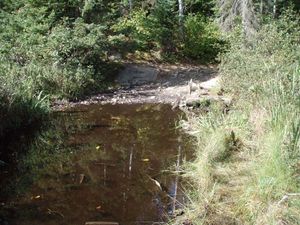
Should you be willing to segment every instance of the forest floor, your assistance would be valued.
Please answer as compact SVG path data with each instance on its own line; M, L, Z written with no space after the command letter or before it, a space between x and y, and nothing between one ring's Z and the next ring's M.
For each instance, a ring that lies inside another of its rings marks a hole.
M67 107L73 107L80 104L131 104L154 103L172 104L174 106L178 105L183 101L188 102L198 100L203 96L218 97L221 93L217 93L218 81L218 72L216 66L211 66L179 64L172 65L168 64L136 63L124 63L124 69L115 77L115 85L105 92L90 96L78 101L70 101L70 102L62 100L53 102L53 110L62 110Z

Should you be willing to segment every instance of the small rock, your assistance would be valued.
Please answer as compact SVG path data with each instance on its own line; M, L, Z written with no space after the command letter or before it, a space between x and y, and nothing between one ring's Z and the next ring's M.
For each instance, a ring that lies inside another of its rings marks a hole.
M112 55L107 58L112 61L118 60L121 60L122 58L121 54L120 53L116 53Z
M174 110L179 107L181 100L179 96L172 104L172 110Z
M200 88L207 89L209 90L213 88L217 88L219 85L219 78L217 77L214 78L209 80L205 82L203 82L200 84Z
M232 101L232 98L226 97L222 97L221 99L224 103L224 104L228 106L231 105Z
M113 105L117 103L117 99L115 98L114 97L111 101Z
M187 219L187 221L186 219L183 223L183 225L193 225L191 221Z

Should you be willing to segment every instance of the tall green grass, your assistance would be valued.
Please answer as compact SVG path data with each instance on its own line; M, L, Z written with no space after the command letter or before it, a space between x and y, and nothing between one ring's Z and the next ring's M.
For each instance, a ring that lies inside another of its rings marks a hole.
M190 203L186 215L177 221L181 222L188 218L195 224L300 224L300 171L299 167L300 155L300 122L299 118L300 108L300 35L299 17L286 14L279 19L263 26L252 40L245 39L238 30L231 38L231 49L223 55L220 70L223 86L227 94L233 95L234 103L229 113L225 114L221 110L213 110L207 115L192 119L198 136L197 160L186 165L186 175L192 180L193 188L190 195Z
M41 121L46 118L50 109L49 96L43 93L42 91L38 92L34 92L31 90L32 86L27 80L24 80L17 76L12 76L8 73L1 73L3 71L0 65L0 128L0 138L6 136L20 128L28 126Z

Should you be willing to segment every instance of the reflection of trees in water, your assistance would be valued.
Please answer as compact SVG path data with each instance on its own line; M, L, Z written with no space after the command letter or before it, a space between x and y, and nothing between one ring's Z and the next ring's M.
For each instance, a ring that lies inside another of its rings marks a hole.
M175 113L167 111L170 109L163 106L147 106L128 108L121 114L115 115L114 111L106 112L93 111L84 113L74 113L56 117L51 126L37 137L27 154L21 160L20 167L25 173L17 186L25 191L28 186L30 190L21 201L26 202L26 196L42 195L45 200L39 207L43 208L52 207L51 209L63 213L65 217L75 218L76 210L86 217L92 216L98 219L109 218L126 218L134 220L138 215L142 216L146 212L154 218L158 214L157 210L163 211L170 200L166 193L160 191L151 179L155 178L164 186L167 193L170 180L166 174L162 174L160 170L168 167L176 161L177 146L178 142L176 133L172 128L177 117Z

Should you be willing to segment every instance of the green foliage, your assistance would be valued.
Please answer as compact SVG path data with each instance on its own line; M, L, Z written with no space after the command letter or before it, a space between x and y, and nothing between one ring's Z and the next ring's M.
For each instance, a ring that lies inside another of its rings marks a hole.
M191 58L204 61L214 61L224 46L224 42L222 41L220 32L217 25L207 19L200 14L190 14L186 17L185 24L185 38L183 50L185 55Z
M220 49L219 34L215 26L201 15L211 15L210 11L213 6L212 1L205 2L199 0L186 2L191 12L201 12L195 16L188 15L185 22L187 37L184 44L179 31L178 4L177 0L159 0L152 5L146 4L142 1L134 1L133 11L129 13L126 1L92 0L50 0L19 0L15 1L3 0L0 4L0 60L1 98L9 100L3 102L1 107L5 112L5 119L9 116L30 121L25 115L32 111L32 118L39 117L40 113L34 114L35 110L26 110L38 107L37 102L43 101L42 105L37 111L48 111L50 102L58 98L78 99L83 96L103 89L107 86L107 82L119 67L108 61L109 55L119 51L124 56L132 52L137 54L149 53L160 59L185 57L200 60L213 61ZM9 125L4 125L4 115L1 121L2 129L13 126L13 122L8 122Z
M199 61L210 62L215 61L215 60L221 50L222 51L224 44L219 30L216 24L203 16L202 14L189 14L185 17L184 24L184 31L185 37L183 43L180 33L177 12L172 8L172 4L167 2L159 3L148 16L147 11L142 9L136 10L126 19L122 18L120 20L113 28L114 32L122 38L123 42L119 39L120 48L132 51L133 52L137 50L142 51L160 51L163 56L174 54L176 54Z
M276 78L286 81L282 82L287 84L291 81L291 77L299 61L299 55L297 50L299 49L299 18L295 15L292 20L291 15L286 14L281 17L280 20L264 25L256 36L256 38L247 43L243 39L240 31L238 29L235 34L230 37L231 42L231 51L222 58L221 70L224 75L230 74L230 80L224 80L227 88L228 89L242 95L249 100L249 96L254 96L258 94L269 98L271 93L273 94L274 86L269 84L269 82L275 82ZM267 79L268 75L272 79Z
M28 16L29 12L24 12L27 17L20 28L20 21L21 17L11 15L13 22L2 29L7 31L2 34L4 44L1 50L3 57L13 59L5 64L10 64L27 78L26 80L32 79L32 85L33 92L40 92L42 89L45 93L60 97L75 97L80 96L94 89L99 89L104 78L103 72L105 69L105 54L107 47L106 39L103 33L105 27L93 24L85 24L82 19L76 19L73 23L66 18L50 30L50 26L52 19L52 15L45 19L41 16L41 20L32 16ZM45 11L39 8L38 12L30 10L30 13L40 15ZM11 42L4 41L10 37ZM21 15L24 21L24 15Z
M172 11L168 10L170 6L166 2L157 5L151 12L148 16L148 10L138 9L131 13L130 17L126 18L121 18L118 23L114 25L113 29L116 34L121 34L126 36L128 41L123 49L127 49L128 46L132 52L137 50L146 51L153 50L157 51L161 51L163 54L167 52L174 52L177 38L175 33L171 31L177 30L177 24L176 17Z
M206 115L196 118L191 118L191 125L196 130L192 132L197 138L197 144L196 161L186 165L185 171L193 182L193 191L190 195L190 205L185 211L185 216L179 218L176 224L181 224L188 219L194 224L218 224L222 223L227 224L277 224L281 223L292 224L298 224L300 212L300 202L298 195L300 184L299 176L300 144L299 134L300 92L300 62L299 17L290 12L283 14L280 18L263 25L253 38L246 38L239 28L229 37L230 49L222 55L220 67L221 77L225 92L233 97L234 102L228 112L212 110Z
M214 13L215 1L213 0L187 0L185 1L186 7L186 11L188 11L190 13L199 13L205 16L212 16Z
M81 10L81 1L55 2L49 5L47 1L42 2L33 0L25 4L19 4L19 8L14 9L15 5L9 4L12 8L0 12L0 60L1 98L7 100L2 102L1 129L3 131L9 128L15 128L24 123L26 124L41 116L42 112L48 113L49 101L58 98L77 98L104 88L110 75L116 72L118 66L107 63L107 51L109 46L105 33L107 26L93 23L87 23L76 12ZM38 107L40 101L43 101L42 107Z
M154 44L155 47L154 38L155 40L155 33L152 32L155 27L154 21L150 18L146 16L146 11L142 10L137 10L139 11L135 11L131 14L130 18L121 19L118 23L114 25L113 29L115 32L126 36L129 41L126 45L131 46L131 50L139 49L144 50L151 48Z
M43 56L43 64L48 67L49 73L45 75L41 81L40 87L42 87L47 90L52 94L58 94L58 96L63 96L70 97L75 96L80 96L91 90L101 88L101 83L104 79L103 68L105 64L103 60L105 57L105 51L106 45L105 38L102 31L103 27L92 24L89 25L84 23L81 19L77 19L75 22L70 24L66 21L52 29L52 30L48 37L47 44L42 50Z
M300 184L297 178L299 171L296 161L300 160L299 141L299 99L300 93L298 88L300 80L299 65L300 61L299 34L300 29L298 16L293 16L290 11L288 14L283 14L280 19L264 25L253 40L244 41L240 36L232 39L230 51L225 54L221 65L224 87L236 95L237 104L240 108L250 110L250 114L258 114L256 117L261 117L257 112L265 112L264 124L264 128L258 127L252 131L257 154L250 168L252 172L250 182L243 189L240 208L245 218L251 218L252 223L271 224L282 219L291 224L299 219L299 200L289 201L289 205L285 207L278 204L285 194L297 192ZM249 202L259 202L259 207L249 204ZM254 123L259 123L259 118L255 118Z

